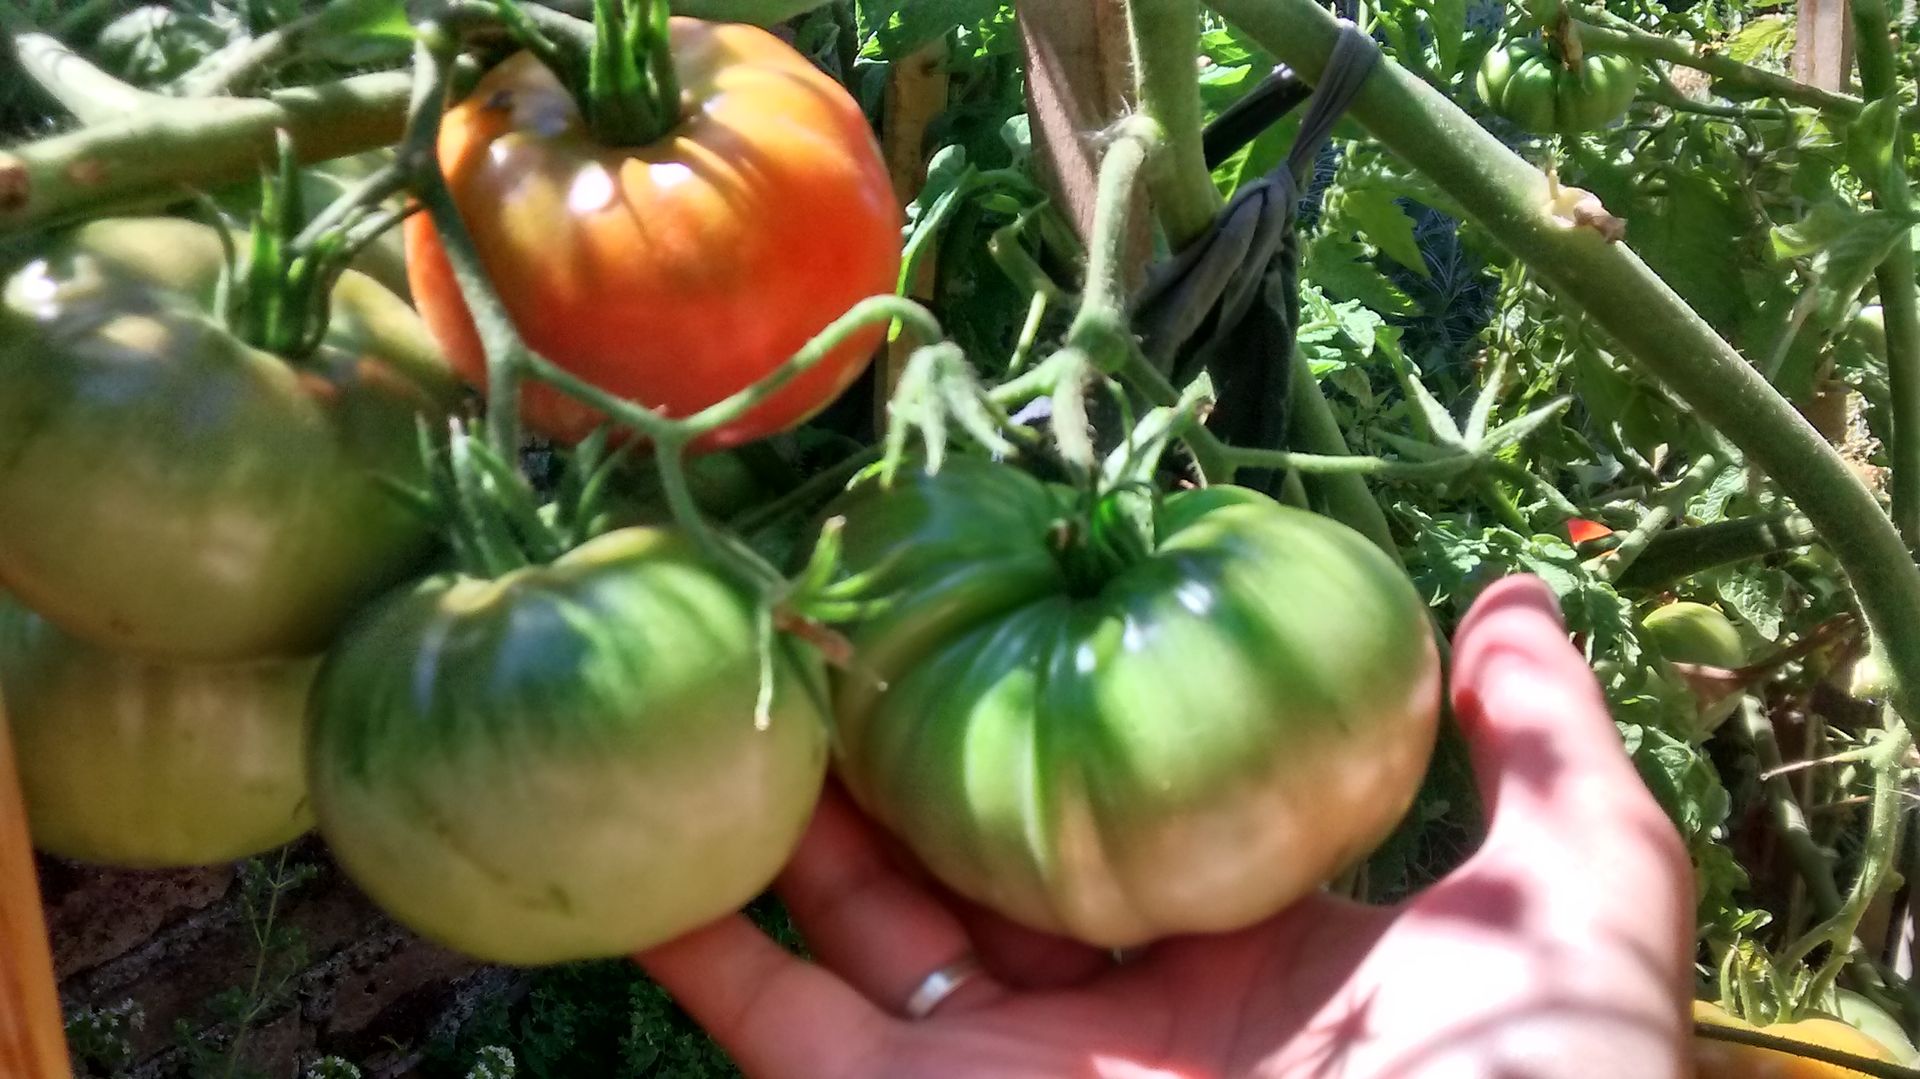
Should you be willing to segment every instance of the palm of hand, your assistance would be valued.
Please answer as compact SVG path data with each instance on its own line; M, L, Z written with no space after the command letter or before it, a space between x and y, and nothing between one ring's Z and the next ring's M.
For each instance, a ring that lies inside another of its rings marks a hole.
M1461 627L1452 690L1492 821L1484 846L1454 874L1404 904L1378 909L1315 895L1262 925L1230 935L1169 940L1116 967L1104 953L1017 929L899 872L867 825L841 796L828 797L779 888L820 965L793 960L742 919L730 919L639 958L754 1076L820 1079L863 1076L1239 1076L1377 1079L1452 1076L1510 1079L1615 1075L1654 1079L1681 1075L1692 931L1688 865L1676 837L1625 759L1590 675L1564 640L1548 594L1536 582L1513 581L1492 588ZM928 1019L909 1023L890 1014L928 971L972 951L992 976L969 982Z

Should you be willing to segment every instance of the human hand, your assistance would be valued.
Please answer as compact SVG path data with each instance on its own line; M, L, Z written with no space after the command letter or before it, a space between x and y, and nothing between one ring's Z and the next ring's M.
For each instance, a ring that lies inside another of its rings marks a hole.
M1664 1079L1683 1075L1692 951L1691 869L1677 835L1628 762L1591 673L1566 639L1552 594L1535 578L1496 583L1475 603L1455 638L1451 693L1491 822L1483 846L1457 870L1416 897L1391 907L1369 907L1317 893L1263 924L1232 934L1166 940L1117 965L1103 952L1021 929L954 898L899 867L883 840L837 790L830 790L777 887L817 962L795 959L738 915L636 957L752 1076L764 1079L855 1079L859 1077L1257 1076L1266 1079L1589 1079L1600 1076ZM980 967L924 1018L907 1019L908 1003L931 972L977 956Z

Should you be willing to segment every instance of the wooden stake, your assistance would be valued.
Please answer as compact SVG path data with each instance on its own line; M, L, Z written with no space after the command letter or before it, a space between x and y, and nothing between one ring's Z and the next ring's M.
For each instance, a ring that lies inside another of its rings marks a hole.
M73 1073L69 1067L43 912L33 863L24 805L17 779L4 713L0 710L0 1075L12 1079L68 1079Z
M1849 0L1799 0L1796 13L1796 34L1792 57L1792 74L1796 80L1821 89L1836 92L1848 92L1853 58L1852 23Z

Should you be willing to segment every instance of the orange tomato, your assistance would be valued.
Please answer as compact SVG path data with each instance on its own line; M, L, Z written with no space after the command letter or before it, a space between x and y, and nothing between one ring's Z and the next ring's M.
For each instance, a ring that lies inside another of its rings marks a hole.
M857 301L894 289L899 268L901 214L879 148L859 107L838 84L781 41L758 27L674 18L670 26L674 63L682 90L682 121L669 135L649 145L610 147L595 141L577 104L556 76L529 53L514 55L487 74L468 97L447 112L438 145L439 160L487 272L528 346L578 377L671 416L684 416L725 398L771 371ZM406 224L410 284L422 315L463 377L484 387L484 352L428 215L416 214ZM857 378L885 332L877 327L856 337L737 422L702 440L698 448L721 449L790 428L817 412ZM522 416L533 431L576 442L605 419L602 414L540 384L523 387Z
M1770 1049L1696 1036L1693 1040L1697 1079L1869 1079L1865 1072ZM1898 1063L1896 1056L1879 1042L1840 1020L1816 1017L1761 1028L1734 1017L1710 1002L1694 1001L1692 1014L1696 1022L1747 1030L1758 1030L1776 1037L1827 1048L1878 1061Z

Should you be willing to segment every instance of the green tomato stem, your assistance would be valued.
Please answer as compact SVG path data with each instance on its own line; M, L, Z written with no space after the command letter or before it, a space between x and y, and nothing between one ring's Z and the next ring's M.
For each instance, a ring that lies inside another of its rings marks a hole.
M180 201L184 192L238 181L257 174L260 162L271 158L277 129L290 133L303 161L318 161L392 144L404 129L409 78L404 72L355 76L327 86L287 89L259 98L222 98L194 101L154 98L154 104L120 118L0 151L0 237L12 236L131 203Z
M1875 778L1870 825L1858 875L1839 911L1811 930L1782 953L1781 964L1790 967L1803 961L1821 944L1829 945L1829 954L1799 997L1798 1003L1802 1008L1821 998L1837 974L1855 955L1855 938L1860 923L1889 874L1898 840L1906 795L1901 780L1905 774L1904 758L1912 743L1911 732L1889 714L1887 729L1871 762Z
M1774 828L1807 888L1807 893L1820 917L1829 918L1839 911L1842 900L1833 876L1833 856L1814 840L1788 775L1783 770L1784 759L1772 723L1758 700L1750 695L1739 706L1737 728L1746 735L1753 755Z
M1655 590L1709 569L1813 544L1819 536L1808 521L1798 514L1782 513L1769 516L1740 518L1711 524L1665 531L1654 538L1631 567L1617 575L1616 584L1623 589Z
M1816 526L1848 575L1871 626L1888 647L1890 665L1899 679L1901 714L1920 724L1920 576L1903 538L1833 448L1752 367L1631 251L1554 215L1546 179L1441 94L1390 62L1379 65L1350 108L1353 116L1449 195L1496 239L1581 307L1628 354L1740 447L1749 461L1771 476ZM1337 39L1338 23L1310 0L1208 0L1210 6L1309 79L1318 79Z
M1659 503L1650 509L1616 547L1593 560L1597 576L1604 581L1615 584L1632 567L1656 536L1660 535L1678 515L1688 500L1705 487L1725 468L1727 463L1713 453L1701 455L1670 488L1659 496Z
M1127 325L1128 280L1127 245L1135 194L1141 174L1156 151L1163 145L1164 132L1151 118L1137 115L1121 122L1114 132L1098 169L1095 209L1087 258L1086 280L1079 307L1066 335L1066 345L1085 349L1103 371L1116 370L1122 359L1123 343L1130 335Z
M1195 59L1199 52L1199 16L1197 0L1126 0L1139 111L1158 125L1166 144L1148 178L1156 215L1173 249L1178 250L1206 232L1223 202L1206 165L1202 144L1203 115Z
M1892 517L1910 548L1920 548L1920 303L1916 303L1916 261L1911 244L1901 241L1875 271L1885 320L1886 356L1893 427L1890 448ZM1861 177L1879 207L1898 216L1911 216L1914 208L1904 162L1905 143L1899 121L1900 86L1890 30L1888 9L1884 0L1855 0L1851 5L1862 91L1868 99L1888 111L1890 124L1883 146L1888 165L1880 175L1869 173ZM1852 137L1866 136L1857 124Z
M1590 51L1659 60L1698 70L1739 88L1817 108L1847 118L1857 116L1864 103L1853 96L1817 88L1782 75L1733 60L1723 55L1702 51L1679 41L1620 24L1599 25L1596 14L1577 12L1579 33L1584 44Z
M1369 476L1410 481L1447 479L1472 470L1476 462L1473 457L1465 454L1431 461L1410 461L1351 455L1329 455L1228 445L1223 453L1234 467L1294 471L1303 475L1322 476Z
M14 59L24 74L82 123L91 124L120 119L166 100L160 96L138 88L110 75L75 52L53 35L40 32L11 0L0 0L0 29L10 36Z
M429 22L417 26L414 85L407 128L397 159L412 174L414 190L438 233L462 296L472 316L486 359L488 402L486 416L487 441L504 460L517 460L520 446L519 411L519 378L535 362L484 268L471 235L463 221L437 159L437 149L452 67L458 48L457 40L438 24Z
M1320 456L1345 456L1351 453L1337 419L1308 363L1296 356L1290 382L1292 409L1290 443ZM1385 513L1367 485L1364 475L1350 472L1324 476L1315 486L1323 494L1330 515L1368 538L1397 563L1404 563Z

